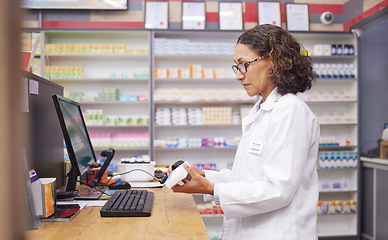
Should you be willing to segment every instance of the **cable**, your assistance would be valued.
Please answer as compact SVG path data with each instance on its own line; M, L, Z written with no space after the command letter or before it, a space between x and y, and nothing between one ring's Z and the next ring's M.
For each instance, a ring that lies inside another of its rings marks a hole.
M141 171L146 173L151 176L156 180L160 180L153 175L146 171L142 169L133 169L128 171L127 172L115 174L110 177L108 181L109 182L113 177L122 175L130 173L136 171ZM110 194L104 193L106 192L102 189L97 188L88 184L89 183L82 182L77 180L78 183L88 186L90 188L92 188L106 195L111 196ZM100 186L106 186L109 184L103 184ZM68 176L69 172L67 175Z
M105 193L105 190L104 189L100 189L93 186L91 186L87 183L82 182L77 180L77 182L79 182L81 184L88 186L90 188L92 188L102 193L103 194L110 196L112 195ZM104 185L100 185L102 186L106 186L108 184L102 184Z

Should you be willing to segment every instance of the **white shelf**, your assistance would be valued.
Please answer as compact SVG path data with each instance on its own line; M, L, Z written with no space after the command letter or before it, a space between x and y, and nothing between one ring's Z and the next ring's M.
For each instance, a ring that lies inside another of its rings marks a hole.
M357 221L358 213L348 213L346 214L324 214L318 215L318 225L317 232L319 237L336 237L353 236L357 236Z
M210 59L215 60L220 59L224 59L228 58L232 60L230 61L233 61L234 55L209 55L211 54L205 55L173 55L159 54L155 55L154 53L154 57L156 60L161 59L184 60L189 60L204 59L204 58L208 60Z
M349 215L350 216L354 216L358 214L356 213L336 213L332 214L320 214L316 215L319 217L320 216L335 216L333 217L338 216L345 216Z
M349 125L357 125L357 123L318 123L322 126L334 126Z
M206 127L204 128L209 127L241 127L241 125L239 124L220 125L159 125L155 124L155 127L160 128L166 127L167 128L177 128L182 127L187 128L194 127L192 128L199 127L201 128Z
M345 232L347 231L335 231L337 232L331 231L332 232L327 231L329 232L318 232L318 237L353 237L357 236L357 233L353 231Z
M355 55L338 55L324 56L320 56L312 55L310 56L313 61L320 61L325 60L329 61L338 60L353 60L357 59L357 56Z
M209 147L191 148L172 148L164 147L166 148L155 147L155 151L184 151L197 150L195 151L202 150L213 150L220 151L235 150L238 148L236 147L217 147L219 148L213 147Z
M148 101L144 102L132 102L114 101L82 101L78 102L82 105L115 105L139 105L146 104L150 103Z
M155 104L183 104L181 105L188 104L199 104L197 105L206 104L213 104L211 103L218 104L253 104L256 102L252 101L155 101Z
M306 100L305 102L309 104L327 103L357 103L357 100L316 100L312 101Z
M357 170L357 167L349 167L345 168L319 168L316 170L325 171L330 171L331 169L331 171L335 170L333 171L348 170Z
M150 126L148 125L86 125L88 129L89 128L105 128L103 129L110 128L147 128Z
M98 78L88 78L84 77L86 78L52 78L51 81L60 82L83 82L87 81L92 82L106 81L110 82L114 81L121 82L148 82L149 80L149 78L108 78L110 77L102 78L104 77Z
M148 53L146 54L78 54L76 53L72 54L68 53L70 54L47 54L48 57L53 58L65 58L74 57L78 59L83 58L137 58L147 58L149 57Z
M199 82L203 83L216 82L216 83L223 82L236 81L235 77L225 77L223 78L154 78L155 82L177 82L181 83L188 82Z
M109 148L114 148L115 151L143 151L147 150L148 152L149 148L147 147L141 148L137 148L121 147L110 146L106 146L104 147L93 147L94 150L98 151L105 150Z
M207 214L202 214L201 217L204 218L222 218L225 216L222 214L216 214L218 215L214 214L215 215Z
M352 83L359 80L357 79L359 78L316 78L316 81L328 83Z
M319 192L324 194L329 193L327 194L334 193L352 193L357 192L357 189L352 189L350 190L340 190L336 191L328 190L320 190Z
M320 146L319 148L321 151L336 150L336 151L341 150L346 150L350 149L357 148L357 145L351 145L347 146L345 145L342 145L338 146Z

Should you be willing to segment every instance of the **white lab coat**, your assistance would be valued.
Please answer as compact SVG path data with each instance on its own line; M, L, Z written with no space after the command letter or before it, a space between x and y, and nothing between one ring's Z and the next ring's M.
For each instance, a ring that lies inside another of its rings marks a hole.
M276 87L264 103L260 104L261 100L252 108L248 116L243 119L242 124L243 135L236 153L232 170L212 171L205 171L206 178L215 184L215 196L224 212L223 240L306 240L317 239L316 227L317 217L316 211L319 192L316 166L319 146L319 125L317 119L303 100L293 94L279 95Z

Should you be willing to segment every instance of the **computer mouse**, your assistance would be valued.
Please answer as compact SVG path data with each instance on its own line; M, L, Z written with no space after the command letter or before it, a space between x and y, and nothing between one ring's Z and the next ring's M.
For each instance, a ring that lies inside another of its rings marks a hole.
M119 182L112 183L108 185L109 189L130 189L131 187L131 186L128 182L124 181L117 181Z

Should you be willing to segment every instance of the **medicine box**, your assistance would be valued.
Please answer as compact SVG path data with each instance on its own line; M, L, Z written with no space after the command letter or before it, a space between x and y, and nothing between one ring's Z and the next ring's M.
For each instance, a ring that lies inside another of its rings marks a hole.
M383 159L388 159L388 141L382 141L380 144L380 158Z
M35 209L37 216L44 218L46 218L50 216L55 213L56 209L56 178L41 178L37 181L31 184L32 193L32 197L34 202Z

